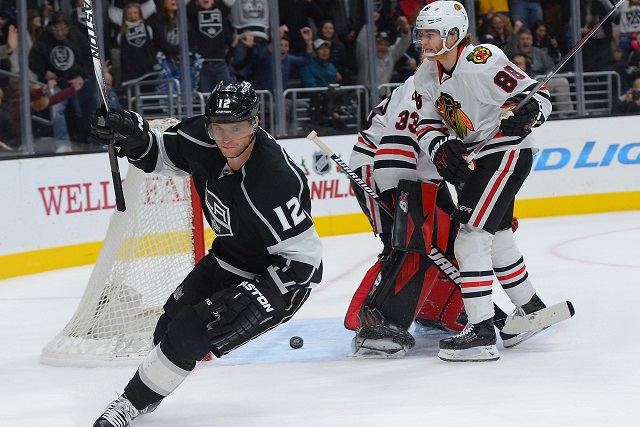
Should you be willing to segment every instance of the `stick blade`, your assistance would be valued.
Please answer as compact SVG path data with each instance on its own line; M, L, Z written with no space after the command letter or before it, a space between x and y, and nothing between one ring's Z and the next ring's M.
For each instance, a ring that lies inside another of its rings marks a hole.
M570 301L565 301L524 316L517 316L511 315L507 317L502 332L509 334L516 334L541 329L571 318L575 313L574 307Z

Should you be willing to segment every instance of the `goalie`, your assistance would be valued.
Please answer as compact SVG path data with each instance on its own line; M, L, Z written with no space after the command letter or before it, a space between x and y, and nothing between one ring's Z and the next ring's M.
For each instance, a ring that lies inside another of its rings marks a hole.
M413 322L423 327L448 332L463 330L466 320L461 294L454 274L447 275L447 268L457 272L452 263L453 255L452 245L455 229L449 217L456 209L448 189L429 157L419 146L420 135L431 125L421 120L422 98L416 93L412 77L372 110L353 150L349 166L377 193L386 206L396 206L394 218L389 217L359 186L353 186L356 196L374 231L382 240L384 247L375 264L367 272L353 298L345 318L345 328L357 331L352 343L353 357L402 357L416 343L408 330ZM428 255L432 249L436 251L439 267Z
M270 135L258 126L258 97L249 82L235 83L223 81L216 86L207 101L205 114L183 120L162 133L152 128L135 112L112 110L106 114L99 112L92 117L92 136L100 142L109 144L115 133L118 155L127 157L130 163L148 173L191 174L207 220L216 234L211 250L196 265L168 299L154 333L155 348L151 350L125 388L123 394L111 403L96 421L94 427L126 427L138 416L152 411L162 400L176 389L202 359L210 352L220 357L290 319L308 298L311 286L320 281L322 269L322 244L312 222L310 193L305 175ZM266 180L278 185L265 186Z

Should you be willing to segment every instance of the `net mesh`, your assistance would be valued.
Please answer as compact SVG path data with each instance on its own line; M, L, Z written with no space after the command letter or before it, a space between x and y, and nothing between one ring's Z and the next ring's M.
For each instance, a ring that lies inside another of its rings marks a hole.
M153 347L152 335L166 299L194 266L193 217L189 177L170 177L146 174L135 167L129 167L123 186L127 208L125 212L114 212L98 259L76 312L66 326L43 350L41 359L45 364L75 366L97 366L114 362L138 363Z

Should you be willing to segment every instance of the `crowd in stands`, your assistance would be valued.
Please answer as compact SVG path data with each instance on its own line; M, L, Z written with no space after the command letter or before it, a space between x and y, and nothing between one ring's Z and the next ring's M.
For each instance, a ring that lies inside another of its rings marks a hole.
M272 71L273 43L279 43L284 88L370 85L369 51L364 2L360 0L278 0L280 25L279 40L270 40L270 0L185 0L193 89L207 94L221 80L250 80L258 90L275 91ZM0 0L0 69L15 75L19 73L17 1L27 1L27 17L29 77L34 85L31 93L32 113L55 118L50 128L58 152L71 151L72 143L88 147L89 115L99 104L81 0ZM532 78L549 72L573 46L573 25L580 25L580 34L585 34L616 4L615 0L580 0L580 17L572 17L570 2L557 0L475 0L476 42L497 45ZM180 38L177 0L103 0L104 12L103 44L107 61L109 101L114 106L123 105L123 89L132 82L180 76ZM627 0L582 48L584 71L616 71L619 75L623 95L613 111L622 113L637 112L639 107L640 75L640 0ZM377 84L400 83L414 72L420 61L420 53L411 42L411 28L417 14L430 0L374 0L375 69ZM14 109L19 98L17 79L0 73L0 152L20 146L19 117L6 113ZM570 117L574 107L566 77L556 77L549 84L556 109ZM572 61L561 71L572 72ZM51 116L46 116L46 109L55 111Z

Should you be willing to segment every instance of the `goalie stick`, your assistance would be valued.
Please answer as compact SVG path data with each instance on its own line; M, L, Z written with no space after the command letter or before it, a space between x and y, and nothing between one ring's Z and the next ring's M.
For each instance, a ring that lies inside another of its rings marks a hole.
M547 73L525 97L518 104L513 110L506 110L500 119L509 118L513 111L517 111L531 99L568 61L588 40L617 9L625 0L619 0L607 14L591 28L589 32L584 35L576 44L560 61L552 70ZM467 155L466 160L472 170L474 167L473 160L487 143L499 133L499 125L494 131L475 148L472 152Z
M573 307L569 300L524 316L506 315L502 309L494 303L495 320L505 318L505 324L501 331L506 333L517 334L543 328L567 319L573 316L574 312ZM352 182L356 184L370 196L381 208L385 212L393 218L395 214L366 183L338 156L322 141L315 131L311 131L306 138L313 142L326 154L345 172ZM428 255L438 270L446 276L456 287L460 287L457 280L460 274L456 266L450 262L437 246L433 245L431 251Z
M101 103L102 107L108 114L109 108L107 99L106 86L103 70L103 65L96 32L95 27L93 0L83 0L83 10L86 15L86 23L89 40L93 66L97 85L101 98ZM108 152L116 201L116 207L118 211L123 212L126 210L126 206L124 196L120 171L114 145L113 136L108 147ZM103 121L104 117L98 120Z

